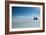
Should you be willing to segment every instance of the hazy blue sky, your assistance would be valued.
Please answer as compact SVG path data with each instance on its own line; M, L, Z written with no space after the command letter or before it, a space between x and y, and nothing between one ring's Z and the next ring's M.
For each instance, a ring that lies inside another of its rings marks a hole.
M40 8L38 7L12 7L12 16L30 16L35 15L39 16L40 14Z

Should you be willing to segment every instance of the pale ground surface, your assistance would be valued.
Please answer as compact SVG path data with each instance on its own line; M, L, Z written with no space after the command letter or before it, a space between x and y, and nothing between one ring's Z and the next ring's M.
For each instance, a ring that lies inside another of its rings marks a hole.
M40 27L40 19L39 21L40 18L37 19L39 20L34 20L33 17L22 17L18 18L20 17L15 18L17 17L12 17L12 28L35 28Z

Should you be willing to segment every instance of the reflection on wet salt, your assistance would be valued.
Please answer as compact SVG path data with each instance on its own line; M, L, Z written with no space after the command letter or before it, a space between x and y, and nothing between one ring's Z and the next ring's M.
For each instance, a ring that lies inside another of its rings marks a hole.
M40 18L38 16L38 20L33 20L34 17L12 17L12 28L29 28L36 27L40 27L40 19L39 21Z

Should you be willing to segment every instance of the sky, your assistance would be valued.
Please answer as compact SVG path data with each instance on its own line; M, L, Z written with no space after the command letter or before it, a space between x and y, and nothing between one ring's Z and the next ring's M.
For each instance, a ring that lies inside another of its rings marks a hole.
M12 7L12 16L30 16L35 15L39 16L40 14L40 8L38 7Z

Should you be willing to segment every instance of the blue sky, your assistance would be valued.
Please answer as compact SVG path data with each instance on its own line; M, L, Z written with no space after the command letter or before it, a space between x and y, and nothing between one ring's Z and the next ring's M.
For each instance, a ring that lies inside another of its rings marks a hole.
M12 16L30 16L35 15L39 16L40 14L40 8L38 7L12 7Z

